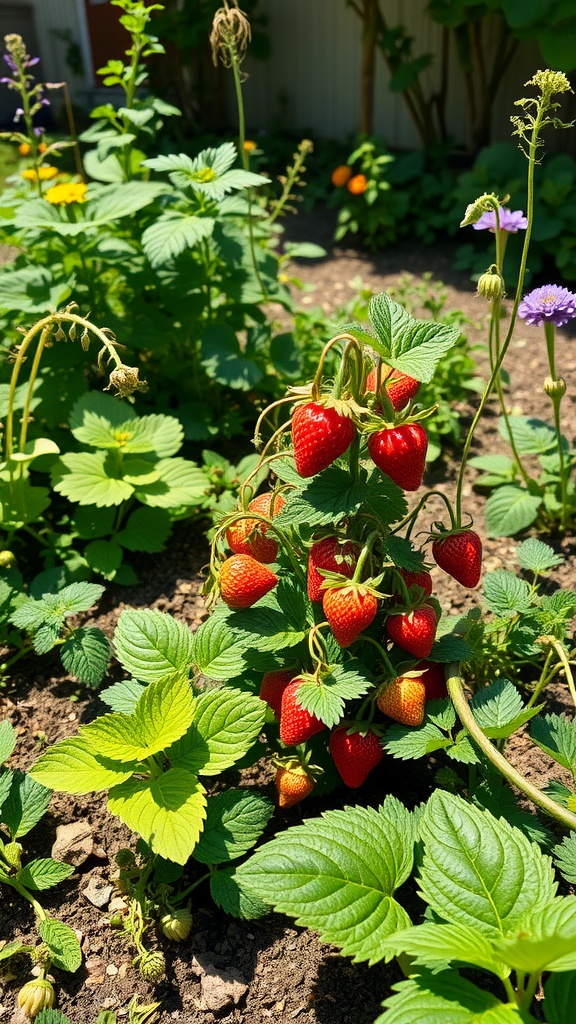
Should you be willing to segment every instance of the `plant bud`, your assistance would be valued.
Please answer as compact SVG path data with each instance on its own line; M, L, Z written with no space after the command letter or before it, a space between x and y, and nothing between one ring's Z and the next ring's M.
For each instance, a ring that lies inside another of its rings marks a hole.
M53 1007L55 1000L55 994L53 986L48 980L41 978L37 978L25 984L18 994L17 1000L19 1006L23 1011L26 1017L33 1019L45 1008L49 1008Z
M477 294L490 300L503 297L504 292L504 281L502 277L498 272L496 266L492 265L485 273L480 276L477 287Z
M192 927L193 919L192 915L189 909L183 908L172 913L168 912L161 919L161 930L165 937L173 941L179 942L186 939L190 933Z
M464 217L460 224L460 227L468 226L477 222L485 212L491 211L495 211L500 208L500 203L496 195L484 193L483 195L467 206Z
M165 975L166 964L164 955L159 951L147 951L139 957L138 969L141 976L144 980L154 983L159 982Z
M5 549L0 552L0 569L8 568L12 568L16 566L17 562L16 556L9 550Z
M14 868L18 871L21 869L21 861L22 845L16 842L12 842L4 845L2 852L4 858L10 866Z
M111 928L118 929L122 929L124 926L124 917L121 913L117 912L112 915L109 920L109 924Z
M30 955L33 963L44 969L48 969L52 963L52 954L49 947L44 943L42 943L32 950Z
M133 852L130 849L124 848L117 851L114 858L117 865L121 868L127 868L135 866L135 857Z
M560 399L566 394L566 382L562 377L555 380L549 377L544 381L544 390L547 395L554 400L555 399Z

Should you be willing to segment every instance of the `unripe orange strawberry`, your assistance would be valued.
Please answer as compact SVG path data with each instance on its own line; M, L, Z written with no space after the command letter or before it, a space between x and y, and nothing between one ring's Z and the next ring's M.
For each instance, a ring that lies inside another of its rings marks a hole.
M275 784L278 796L278 806L282 809L288 809L306 798L314 790L315 782L313 777L307 773L302 765L291 767L279 766L276 771Z
M369 185L366 176L363 174L357 174L349 179L347 183L347 188L350 193L354 195L360 195L364 193Z
M379 709L387 716L402 724L410 726L420 726L424 720L426 697L426 693L424 685L419 678L407 676L396 677L379 695L376 702Z
M357 637L371 624L378 610L378 599L370 592L358 584L352 584L330 588L324 592L323 603L323 609L333 634L341 648L349 647Z
M352 176L352 169L346 165L340 165L333 170L331 177L331 181L334 186L338 187L342 187L346 185Z
M270 563L276 560L278 553L278 542L272 537L268 537L269 525L257 519L244 518L232 523L226 532L226 538L228 545L235 554L248 554L261 563ZM257 495L248 505L248 510L270 518L279 513L286 502L282 496L273 492Z
M250 607L268 593L278 583L278 577L266 567L249 555L245 554L239 554L230 557L224 561L220 569L219 579L220 593L223 601L232 609L242 609Z

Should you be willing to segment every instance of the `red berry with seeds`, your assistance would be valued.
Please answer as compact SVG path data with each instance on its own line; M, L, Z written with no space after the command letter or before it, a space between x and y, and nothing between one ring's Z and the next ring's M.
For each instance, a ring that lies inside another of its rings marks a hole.
M400 647L418 658L427 658L430 654L434 643L437 624L437 615L435 609L428 603L409 612L389 615L386 621L386 625L389 637Z
M340 647L345 648L351 645L356 638L371 624L378 610L378 600L375 596L360 585L352 584L326 590L323 597L323 610L332 632Z
M226 532L226 540L228 545L235 554L248 554L261 563L270 563L276 560L278 553L278 542L272 537L267 536L270 525L257 519L244 518L232 523ZM282 496L273 492L269 492L258 496L249 503L248 510L269 518L279 513L286 502Z
M426 699L435 699L444 698L448 696L445 673L445 665L427 661L421 661L415 667L415 671L423 672L419 677L425 688Z
M379 736L371 730L364 733L360 732L355 732L348 734L346 725L335 729L331 734L329 746L331 755L335 765L344 783L351 788L357 788L363 784L371 771L382 760L384 753Z
M297 692L303 681L302 676L297 676L284 690L281 703L280 720L280 740L287 746L294 746L304 742L320 731L326 729L325 723L301 707L297 699Z
M482 543L477 533L469 528L435 539L432 546L432 552L437 565L465 587L471 589L477 586L480 579L482 564Z
M297 669L284 669L266 672L263 677L260 688L259 698L267 702L278 718L280 716L282 696L287 685L294 679L297 674Z
M382 366L381 380L385 386L387 395L391 402L394 409L397 410L402 409L416 394L419 388L420 382L398 370L393 370L390 376L385 380L388 367ZM376 370L374 369L369 372L366 382L366 390L370 392L375 392L376 386Z
M279 766L276 771L275 784L278 797L278 807L285 810L299 803L311 793L315 785L315 780L302 766L288 767Z
M232 609L242 609L250 607L268 593L278 583L278 578L274 573L251 556L246 554L238 554L230 557L224 561L220 569L219 578L220 594L224 602Z
M340 542L336 536L330 536L314 543L310 550L308 564L308 595L311 601L321 601L324 593L320 588L325 579L318 570L323 569L338 573L350 579L353 575L360 552L360 547L351 541Z
M351 418L338 412L336 408L326 406L317 402L311 402L297 407L292 418L292 439L297 472L303 477L310 477L325 469L348 450L355 436L355 428Z
M423 589L427 598L432 594L433 584L430 573L425 570L418 572L412 572L407 570L399 569L400 573L408 589L413 586L417 586Z
M375 432L370 435L368 441L369 454L376 465L396 483L406 491L415 491L420 487L423 478L428 440L425 430L417 423L409 423Z
M402 724L410 726L420 726L424 720L426 699L425 687L421 680L408 675L399 677L393 680L388 685L379 695L376 702L379 709L387 716Z

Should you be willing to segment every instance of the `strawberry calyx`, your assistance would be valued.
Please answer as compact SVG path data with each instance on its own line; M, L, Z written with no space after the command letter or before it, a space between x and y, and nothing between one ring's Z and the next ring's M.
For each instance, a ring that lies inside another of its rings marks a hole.
M385 725L377 724L367 720L352 720L354 721L341 720L335 728L345 730L347 736L358 734L365 736L371 732L380 737L385 733ZM371 698L376 695L371 695Z
M325 593L330 590L349 588L353 588L358 594L365 595L370 594L380 601L391 596L377 589L379 584L383 578L383 574L365 581L359 582L328 570L319 570L324 577L323 583L320 588L321 592Z
M408 595L410 599L409 602L403 601L398 597L395 604L386 609L386 616L395 616L403 614L409 615L414 612L424 607L431 606L436 613L438 621L440 619L442 612L440 604L436 598L425 594L423 588L417 587L410 587ZM420 595L416 592L420 591Z
M389 412L384 415L379 415L374 411L369 411L368 419L363 422L361 426L362 431L366 436L385 430L394 429L403 426L419 423L428 418L437 411L438 404L424 409L416 405L411 407L410 412L405 409L396 411L392 406Z
M320 766L310 762L311 752L304 749L304 744L298 746L296 755L292 754L283 757L278 755L273 756L270 760L272 765L277 768L282 768L300 775L304 775L314 780L314 781L324 773L324 769Z

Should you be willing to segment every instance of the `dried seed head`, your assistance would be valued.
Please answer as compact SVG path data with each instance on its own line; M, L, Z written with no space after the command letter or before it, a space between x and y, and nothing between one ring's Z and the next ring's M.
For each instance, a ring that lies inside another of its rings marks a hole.
M110 374L109 379L109 383L104 390L108 390L115 389L117 396L121 398L127 397L138 391L147 391L147 382L139 380L139 373L138 368L120 364Z
M210 36L210 41L214 65L218 65L218 59L226 67L230 67L235 60L240 65L246 54L251 38L251 28L246 14L237 7L237 0L232 0L233 5L229 6L227 0L224 0L224 6L216 11L213 21Z
M165 976L166 964L164 955L159 951L148 951L140 956L139 960L138 969L141 977L147 981L154 983L159 982Z
M548 99L554 94L572 91L569 80L566 75L562 72L547 69L537 71L533 78L524 84L533 85L539 88L546 99Z

